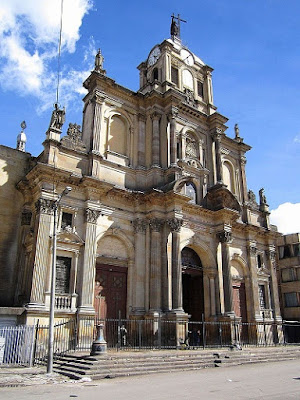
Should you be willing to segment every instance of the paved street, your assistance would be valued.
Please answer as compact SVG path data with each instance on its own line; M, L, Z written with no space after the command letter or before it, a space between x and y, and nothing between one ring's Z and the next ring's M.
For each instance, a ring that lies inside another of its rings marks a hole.
M266 399L278 400L300 399L300 369L299 360L273 363L264 363L222 368L214 368L196 371L186 371L175 373L102 380L97 382L53 384L36 385L28 387L10 388L0 388L0 399L7 400L47 399L52 398L56 400L77 399L97 400L102 399L113 400L117 399L128 400L140 399L145 400L152 400L203 399L207 400L214 399L230 400L245 399Z

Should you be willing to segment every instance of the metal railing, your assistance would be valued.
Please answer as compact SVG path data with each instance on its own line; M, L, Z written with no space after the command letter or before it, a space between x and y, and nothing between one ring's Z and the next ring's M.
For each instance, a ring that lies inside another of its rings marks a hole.
M8 327L0 328L0 364L27 365L32 365L34 357L35 330L35 326L15 326L13 327Z
M288 322L278 323L265 320L254 323L245 323L238 320L226 321L202 321L198 322L190 321L171 321L161 317L153 319L106 319L100 321L104 326L104 337L107 343L107 348L116 350L129 351L164 349L200 349L221 347L274 346L300 343L300 322ZM44 364L47 359L49 327L38 323L34 326L23 326L0 328L0 364L19 364L23 365ZM93 341L96 337L96 325L100 322L91 317L76 317L56 323L54 330L54 355L57 357L68 352L81 351L89 352Z

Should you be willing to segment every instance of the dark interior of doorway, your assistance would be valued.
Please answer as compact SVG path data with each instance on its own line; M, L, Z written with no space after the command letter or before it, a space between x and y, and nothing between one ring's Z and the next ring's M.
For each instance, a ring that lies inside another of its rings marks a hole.
M183 293L183 307L184 311L190 315L190 321L201 321L204 310L203 282L203 271L196 271L192 269L186 269L183 273L182 277Z

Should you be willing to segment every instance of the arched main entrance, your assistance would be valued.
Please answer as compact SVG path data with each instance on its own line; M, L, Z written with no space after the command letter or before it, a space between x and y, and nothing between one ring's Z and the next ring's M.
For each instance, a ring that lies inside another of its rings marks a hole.
M99 242L97 248L97 256L95 276L94 306L97 319L109 319L126 318L127 304L127 275L128 270L127 265L127 249L123 241L117 237L112 235L105 235Z
M193 321L201 321L204 310L204 302L203 279L203 269L201 261L199 257L195 251L190 248L186 247L181 251L182 273L183 299L183 308L185 312L191 315L190 320Z

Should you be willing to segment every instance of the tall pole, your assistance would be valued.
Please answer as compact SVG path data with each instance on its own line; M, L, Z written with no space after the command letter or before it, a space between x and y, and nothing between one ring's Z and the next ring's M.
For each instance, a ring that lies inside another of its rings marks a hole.
M47 369L47 373L53 373L53 366L54 344L54 322L55 300L55 296L56 274L56 258L57 236L57 216L58 206L63 196L68 194L72 190L71 187L66 187L60 195L53 205L53 239L52 256L51 277L50 300L49 323L48 349Z

